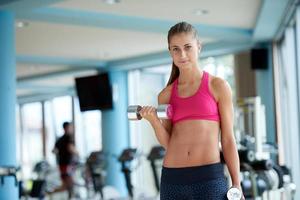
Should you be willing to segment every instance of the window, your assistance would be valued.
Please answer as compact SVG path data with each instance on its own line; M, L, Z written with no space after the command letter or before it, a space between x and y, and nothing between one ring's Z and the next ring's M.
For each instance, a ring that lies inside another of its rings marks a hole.
M21 148L22 146L21 155L23 164L21 164L22 168L22 172L25 179L30 178L33 167L35 164L43 159L43 155L42 136L41 131L42 133L42 106L40 102L36 102L38 103L33 103L27 104L21 107L22 118L23 130L22 137L22 143Z

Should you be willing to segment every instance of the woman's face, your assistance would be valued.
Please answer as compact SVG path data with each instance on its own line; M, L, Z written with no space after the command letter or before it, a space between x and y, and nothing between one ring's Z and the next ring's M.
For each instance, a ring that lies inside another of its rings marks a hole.
M171 55L174 63L180 68L188 67L197 65L199 53L201 48L199 41L195 38L194 37L192 33L180 33L175 35L174 35L170 38L169 49Z

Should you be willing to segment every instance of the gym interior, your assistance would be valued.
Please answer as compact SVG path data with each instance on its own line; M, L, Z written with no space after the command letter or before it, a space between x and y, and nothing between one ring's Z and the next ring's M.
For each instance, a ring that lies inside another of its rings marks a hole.
M185 1L169 0L162 1L128 0L42 0L8 0L0 2L0 193L0 200L31 199L68 199L68 194L64 192L48 195L47 191L60 184L60 177L53 148L56 140L63 134L62 124L66 121L74 124L75 145L79 155L76 161L75 178L75 199L108 199L112 200L131 199L159 199L160 176L165 150L159 145L151 125L145 120L129 120L129 114L136 114L135 110L127 110L129 105L147 105L158 106L157 95L165 87L170 75L172 61L168 51L167 36L168 29L177 22L186 21L192 24L198 30L203 47L201 52L199 61L202 69L227 81L232 89L234 112L234 132L237 144L241 169L240 175L243 192L246 199L277 200L300 200L300 138L299 134L300 110L300 36L300 9L298 0L228 0L224 1L212 0Z

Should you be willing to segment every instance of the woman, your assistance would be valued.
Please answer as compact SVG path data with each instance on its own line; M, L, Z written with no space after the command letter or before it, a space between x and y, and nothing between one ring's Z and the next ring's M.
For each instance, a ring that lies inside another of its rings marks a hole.
M212 76L200 68L198 60L201 47L196 29L185 21L172 26L168 33L168 45L170 54L173 60L172 70L168 84L159 94L158 99L158 104L171 104L173 109L173 117L169 120L160 120L157 116L154 107L149 106L143 107L140 113L142 117L149 121L153 128L160 144L166 149L166 153L163 164L161 183L161 200L182 200L186 199L207 200L209 199L216 200L226 199L226 194L228 189L222 165L220 161L219 137L221 141L223 154L232 180L232 186L241 189L239 177L239 160L233 132L233 110L231 90L227 82L217 77Z

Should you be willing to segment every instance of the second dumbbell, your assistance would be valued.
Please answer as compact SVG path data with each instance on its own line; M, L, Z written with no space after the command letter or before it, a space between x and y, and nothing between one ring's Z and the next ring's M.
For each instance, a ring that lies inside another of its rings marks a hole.
M173 112L172 107L170 104L161 104L163 105L159 105L156 109L157 114L158 118L163 119L171 119L172 117ZM142 110L142 106L138 105L129 105L127 111L127 115L129 120L141 120L142 118L142 117L139 112Z

